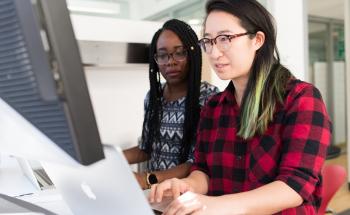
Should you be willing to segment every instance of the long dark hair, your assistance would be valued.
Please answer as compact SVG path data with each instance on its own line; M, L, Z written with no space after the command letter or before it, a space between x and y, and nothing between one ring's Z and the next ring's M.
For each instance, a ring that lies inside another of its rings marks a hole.
M231 14L239 19L241 26L249 32L257 33L259 30L265 34L265 41L261 48L257 50L250 74L248 83L243 97L240 118L240 126L238 135L245 139L249 139L256 134L263 134L268 127L268 123L272 121L274 112L278 103L283 103L283 99L287 82L292 76L289 70L280 64L280 60L278 50L276 46L276 33L274 19L270 13L256 0L208 0L206 7L207 16L211 11L223 11ZM254 34L249 37L253 38L256 35Z
M162 112L162 90L160 80L160 75L159 68L154 59L155 54L157 49L156 44L161 33L165 30L169 30L175 33L179 37L188 53L187 62L189 70L188 74L187 93L185 101L185 117L183 127L183 133L180 162L182 163L186 161L191 148L192 143L195 141L195 136L200 110L199 101L201 78L202 57L200 48L198 44L198 37L192 28L184 22L176 19L173 19L166 22L161 29L158 30L154 35L150 46L149 63L149 78L150 82L149 103L145 113L145 118L143 124L142 139L146 144L146 151L148 154L152 152L152 143L159 140L160 132L160 124Z

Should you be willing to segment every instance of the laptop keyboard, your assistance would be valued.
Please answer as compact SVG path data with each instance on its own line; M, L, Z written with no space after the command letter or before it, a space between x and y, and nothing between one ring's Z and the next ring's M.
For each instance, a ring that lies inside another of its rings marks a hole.
M34 174L42 190L43 189L51 188L55 185L53 183L47 174L44 169L34 169Z

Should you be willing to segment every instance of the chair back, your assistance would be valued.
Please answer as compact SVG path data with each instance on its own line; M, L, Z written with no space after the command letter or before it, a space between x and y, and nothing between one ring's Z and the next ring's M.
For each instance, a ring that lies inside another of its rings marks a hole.
M329 164L324 166L322 171L323 183L322 198L321 205L318 211L318 215L324 215L328 204L331 199L345 181L346 177L346 171L344 167L340 165L333 164Z

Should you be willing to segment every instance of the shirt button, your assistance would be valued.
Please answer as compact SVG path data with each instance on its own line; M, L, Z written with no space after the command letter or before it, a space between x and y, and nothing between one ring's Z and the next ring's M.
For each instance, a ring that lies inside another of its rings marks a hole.
M235 159L240 160L242 159L242 156L236 156L238 157Z

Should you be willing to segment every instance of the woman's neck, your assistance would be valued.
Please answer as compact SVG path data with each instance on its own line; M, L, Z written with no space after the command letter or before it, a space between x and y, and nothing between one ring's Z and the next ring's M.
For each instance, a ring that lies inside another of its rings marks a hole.
M174 101L178 100L178 99L186 96L187 92L187 83L172 84L166 83L165 86L164 90L163 95L165 99L165 100L170 101Z
M238 105L238 106L242 106L241 105L245 91L246 87L247 87L248 79L241 79L239 80L232 80L233 84L235 88L235 94L234 94L236 101Z

